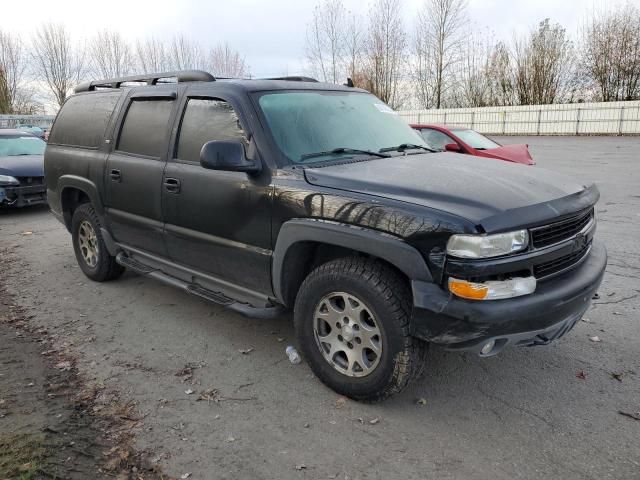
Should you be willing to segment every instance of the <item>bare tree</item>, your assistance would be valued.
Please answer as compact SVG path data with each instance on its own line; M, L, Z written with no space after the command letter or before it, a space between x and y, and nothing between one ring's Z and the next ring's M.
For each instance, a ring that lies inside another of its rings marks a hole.
M455 98L455 105L462 107L482 107L492 105L492 93L491 66L494 44L493 38L489 35L471 34L468 39L464 47L464 55L459 67L459 74L453 74L459 77L459 87L454 94Z
M602 12L593 12L582 31L582 56L580 64L581 71L591 82L597 90L597 99L604 101L631 100L640 98L640 10L630 3L615 10L610 10Z
M79 48L73 46L70 35L64 26L59 24L47 23L37 29L32 38L32 53L36 75L44 80L59 106L63 104L73 86L78 83L84 70L84 52Z
M426 109L432 106L439 108L444 104L448 90L454 87L454 72L461 61L467 25L467 0L426 0L417 15L414 45L414 56L416 60L416 65L414 69L419 100Z
M539 23L538 29L531 32L527 37L515 38L513 50L515 89L519 103L523 105L538 104L549 104L561 101L568 91L573 72L572 67L573 47L571 41L567 38L565 29L558 24L551 24L548 18Z
M233 49L226 43L215 46L210 50L208 58L210 72L216 76L238 78L249 76L249 70L244 58L239 52Z
M192 41L184 35L180 34L174 37L170 43L169 48L169 57L172 70L206 69L206 58L200 45Z
M19 36L0 31L0 113L29 113L34 107L31 92L25 84L27 65L23 42Z
M104 30L91 39L88 46L89 64L92 75L99 78L111 78L124 76L131 73L135 70L134 59L131 47L118 32Z
M318 76L324 81L338 83L342 78L342 71L345 48L345 23L346 11L341 0L324 0L314 8L312 20L307 29L306 46L305 45L307 61L314 75Z
M369 13L368 36L366 40L365 69L366 83L369 90L393 108L398 108L405 99L403 95L407 89L402 89L400 84L405 66L405 56L407 45L406 34L402 24L400 0L377 0L372 5Z
M146 39L137 41L135 51L136 62L138 71L146 73L153 73L167 71L172 68L172 63L169 54L169 50L166 44L154 37L151 37Z
M365 34L362 27L363 21L357 14L350 13L345 25L344 44L344 68L347 77L352 79L354 85L359 87L364 86L366 82L363 64L366 42Z

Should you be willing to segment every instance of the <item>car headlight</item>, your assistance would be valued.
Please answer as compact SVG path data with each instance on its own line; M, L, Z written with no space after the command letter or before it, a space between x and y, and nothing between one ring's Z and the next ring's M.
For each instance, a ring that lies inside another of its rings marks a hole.
M447 245L447 253L452 256L473 259L494 257L505 255L523 250L527 248L529 241L529 235L527 230L517 230L519 231L489 235L478 235L460 234L452 235L449 239Z
M6 175L0 175L0 185L3 186L16 186L20 184L18 180L15 177Z

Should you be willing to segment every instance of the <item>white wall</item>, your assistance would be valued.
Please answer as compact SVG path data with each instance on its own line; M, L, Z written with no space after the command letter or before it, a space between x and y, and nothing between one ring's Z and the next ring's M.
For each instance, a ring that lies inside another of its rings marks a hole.
M50 126L55 118L55 115L0 115L0 128L11 128L19 124L32 124L43 127Z
M498 135L631 135L640 134L640 101L566 104L530 106L495 107L401 111L397 112L410 123L434 123L464 126L472 128L482 133Z

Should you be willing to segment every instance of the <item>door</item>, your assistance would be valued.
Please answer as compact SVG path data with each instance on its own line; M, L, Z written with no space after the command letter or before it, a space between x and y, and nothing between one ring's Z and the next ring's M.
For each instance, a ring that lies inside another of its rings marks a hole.
M176 138L173 157L167 164L162 190L165 222L165 238L170 258L178 263L209 274L219 279L268 295L272 293L270 276L271 252L270 234L271 222L271 191L268 171L256 177L240 172L230 172L205 169L199 163L200 150L206 142L216 140L236 140L248 147L247 136L233 105L220 98L191 97L186 99L182 117Z
M162 187L163 173L166 163L172 113L175 105L175 92L167 95L148 97L134 95L128 100L129 104L123 117L118 131L115 149L108 157L105 178L107 216L114 237L117 242L152 253L166 256L167 252L164 244L161 191Z

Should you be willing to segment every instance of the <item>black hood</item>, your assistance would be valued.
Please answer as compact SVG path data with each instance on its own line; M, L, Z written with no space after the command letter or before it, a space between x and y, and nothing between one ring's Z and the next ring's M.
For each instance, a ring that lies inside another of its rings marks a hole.
M40 177L44 176L44 166L43 155L20 155L16 156L0 156L0 174L21 177Z
M539 224L588 207L597 201L599 194L595 186L586 186L570 178L541 168L452 153L431 153L362 161L305 169L305 175L308 182L314 185L384 197L444 211L466 219L488 232Z

